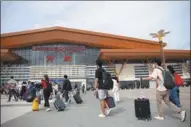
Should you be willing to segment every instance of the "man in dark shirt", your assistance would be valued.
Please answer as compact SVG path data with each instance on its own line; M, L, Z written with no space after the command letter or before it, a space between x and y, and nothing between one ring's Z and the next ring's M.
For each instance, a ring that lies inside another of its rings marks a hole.
M68 102L69 98L69 95L68 95L71 90L72 92L72 88L70 80L69 80L67 75L64 75L64 81L62 91L63 95L64 94L65 98L65 102ZM65 93L63 93L63 92L64 92Z
M107 114L108 116L111 111L111 108L110 110L106 102L106 98L108 97L108 92L104 85L103 80L103 72L105 71L102 67L102 62L99 60L96 61L97 69L95 73L95 83L94 87L96 90L97 93L98 91L98 99L100 100L101 110L101 115L100 113L99 117L106 117ZM105 112L105 107L109 109Z

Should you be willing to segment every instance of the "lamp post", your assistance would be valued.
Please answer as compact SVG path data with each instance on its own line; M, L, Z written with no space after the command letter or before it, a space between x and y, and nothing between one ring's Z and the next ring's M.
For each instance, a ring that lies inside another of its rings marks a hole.
M170 33L170 31L166 32L162 29L156 33L151 33L149 34L153 37L151 38L158 38L158 39L160 46L160 53L163 67L165 64L165 60L163 47L162 42L163 44L162 38L166 36L166 35Z

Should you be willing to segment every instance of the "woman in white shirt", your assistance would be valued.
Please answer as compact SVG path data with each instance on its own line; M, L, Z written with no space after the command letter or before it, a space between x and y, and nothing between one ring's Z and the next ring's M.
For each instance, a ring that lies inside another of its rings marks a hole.
M117 78L118 77L114 77L112 80L113 80L113 87L112 91L114 95L114 98L115 102L119 102L120 101L119 94L119 84Z

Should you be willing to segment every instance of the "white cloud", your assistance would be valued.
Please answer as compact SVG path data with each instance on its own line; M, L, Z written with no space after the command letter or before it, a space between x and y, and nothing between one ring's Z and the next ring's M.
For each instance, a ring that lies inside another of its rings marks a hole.
M179 9L179 4L182 4L182 2L160 1L99 1L80 1L78 2L74 1L70 2L66 1L41 1L35 2L37 1L31 1L28 7L28 9L32 10L34 15L44 21L43 22L35 23L31 29L35 28L39 28L53 26L60 26L81 29L89 30L108 33L121 35L140 38L152 40L152 39L148 34L152 32L156 32L161 29L170 30L172 33L163 39L168 42L170 47L174 47L178 48L179 41L183 38L182 37L178 37L178 33L183 31L183 24L179 23L181 18L182 13L177 17L173 15L173 11L177 11ZM189 45L187 43L191 41L187 39L183 42ZM185 44L182 44L184 48Z

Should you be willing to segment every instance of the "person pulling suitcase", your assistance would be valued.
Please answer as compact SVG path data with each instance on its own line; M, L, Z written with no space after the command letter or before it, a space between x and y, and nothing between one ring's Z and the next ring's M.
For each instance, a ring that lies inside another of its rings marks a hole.
M64 75L64 80L62 90L62 94L64 95L65 101L67 104L69 100L70 102L69 97L69 93L71 93L72 89L71 83L70 80L69 80L67 75Z

